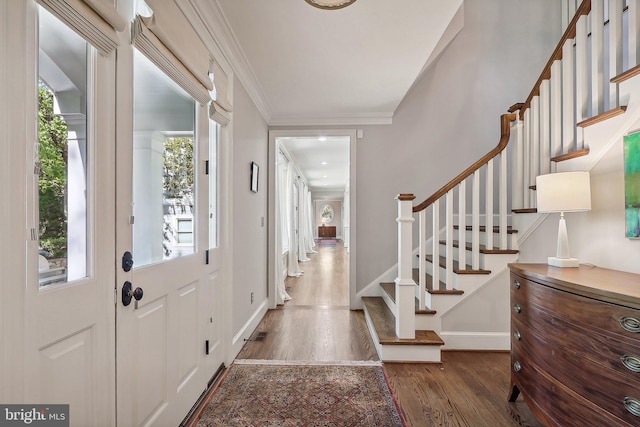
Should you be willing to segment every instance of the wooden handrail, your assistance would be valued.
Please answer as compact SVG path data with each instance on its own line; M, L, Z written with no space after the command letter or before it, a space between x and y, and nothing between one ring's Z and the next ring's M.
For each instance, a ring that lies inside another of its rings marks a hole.
M551 75L551 67L556 60L561 60L563 55L563 47L566 41L576 37L576 25L578 20L581 16L589 14L591 10L591 0L583 0L576 12L555 49L525 102L523 107L520 110L520 120L524 120L524 113L530 106L533 98L538 95L542 81L550 79Z
M492 150L447 184L441 188L423 202L413 207L413 212L419 212L425 209L443 196L487 163L505 149L510 139L510 123L516 119L516 114L503 114L501 117L501 137L498 145Z

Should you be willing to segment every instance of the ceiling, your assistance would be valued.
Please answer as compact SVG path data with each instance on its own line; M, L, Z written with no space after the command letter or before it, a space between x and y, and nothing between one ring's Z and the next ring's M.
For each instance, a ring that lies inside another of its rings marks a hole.
M281 137L277 140L284 146L294 162L302 172L311 191L331 191L344 192L349 175L349 162L350 138L337 136L315 137Z
M323 10L311 6L304 0L215 0L216 15L221 19L217 28L223 27L227 46L232 46L230 60L235 66L237 74L268 124L272 126L292 126L389 124L400 102L428 64L452 37L450 28L464 0L358 0L346 8L335 10ZM344 190L349 171L349 138L329 138L321 143L315 138L293 138L286 140L285 146L308 180L312 190ZM327 165L319 164L326 158Z
M216 0L217 4L247 72L252 76L256 91L262 99L256 104L264 106L263 114L270 125L356 124L389 123L397 107L424 67L428 59L461 5L463 0L358 0L346 8L335 10L323 10L311 6L304 0Z

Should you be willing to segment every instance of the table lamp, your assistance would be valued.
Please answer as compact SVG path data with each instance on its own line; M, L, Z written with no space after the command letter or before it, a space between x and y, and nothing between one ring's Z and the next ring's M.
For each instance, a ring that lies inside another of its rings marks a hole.
M557 255L553 257L548 257L548 264L557 267L578 267L578 259L570 257L569 245L564 212L591 211L590 176L588 171L575 171L573 172L565 172L542 175L536 177L537 212L544 213L560 212L560 218L558 230Z

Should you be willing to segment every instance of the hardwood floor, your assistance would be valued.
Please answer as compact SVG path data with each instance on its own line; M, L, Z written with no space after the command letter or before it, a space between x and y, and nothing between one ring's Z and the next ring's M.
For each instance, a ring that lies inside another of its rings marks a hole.
M292 300L275 310L270 310L239 354L238 359L302 360L313 361L342 361L379 360L361 311L349 311L348 293L348 255L340 241L334 246L320 241L317 254L310 255L311 261L300 264L305 273L299 278L288 278L286 284ZM534 426L538 425L522 401L511 404L507 402L510 370L510 357L508 353L474 352L444 352L441 364L384 363L390 386L395 395L408 426Z

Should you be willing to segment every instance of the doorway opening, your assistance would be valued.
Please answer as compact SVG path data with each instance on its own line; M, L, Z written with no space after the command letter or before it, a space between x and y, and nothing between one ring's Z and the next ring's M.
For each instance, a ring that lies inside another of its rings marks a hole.
M355 148L356 130L300 130L294 131L270 131L269 136L269 272L268 289L270 309L285 303L290 297L286 291L287 282L303 276L306 262L310 270L317 271L312 265L322 255L325 274L333 273L330 265L342 270L345 296L341 305L351 308L355 297L355 226L355 196L356 192L355 171Z

